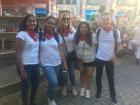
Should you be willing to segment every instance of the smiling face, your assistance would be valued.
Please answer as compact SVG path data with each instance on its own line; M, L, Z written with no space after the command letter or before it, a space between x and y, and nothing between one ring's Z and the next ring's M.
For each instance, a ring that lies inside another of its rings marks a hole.
M32 30L36 29L37 24L36 20L34 16L30 16L27 20L26 22L27 26L27 30Z
M66 27L70 25L70 15L69 14L65 14L62 19L62 23L63 25L64 26Z
M88 26L85 24L81 24L80 29L80 34L85 35L88 31Z
M102 15L101 22L101 24L103 28L110 27L111 27L111 18L109 14L104 14L106 15Z
M52 31L54 30L56 22L54 18L49 18L46 22L46 29Z

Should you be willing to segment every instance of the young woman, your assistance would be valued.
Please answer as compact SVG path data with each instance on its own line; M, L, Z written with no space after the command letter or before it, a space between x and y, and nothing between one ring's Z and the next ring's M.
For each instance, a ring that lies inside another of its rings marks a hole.
M67 59L68 68L69 78L72 89L73 96L74 95L76 96L77 95L77 91L75 87L75 62L76 60L69 57L71 57L70 53L71 55L73 51L74 53L74 42L73 44L74 40L75 30L71 25L70 15L68 14L63 14L62 17L58 23L58 26L57 31L61 37L61 39L63 42L63 48L65 52L65 55ZM66 84L60 79L60 84L62 87L62 95L66 96L67 94Z
M95 61L94 63L95 58L96 50L95 52L96 38L94 34L93 36L90 29L90 25L86 22L81 22L79 25L79 26L76 33L75 48L78 60L81 65L80 75L81 89L80 94L81 96L85 96L86 98L90 98L90 91L91 83L93 72L95 68Z
M17 33L16 40L16 62L19 75L21 79L22 89L21 88L21 93L22 101L23 105L35 105L34 101L38 87L39 81L39 62L38 58L39 50L39 43L37 31L37 22L35 16L28 14L22 21L19 28L19 32ZM28 95L28 93L31 86L30 97ZM28 101L29 98L29 102Z
M64 63L64 68L67 70L66 60L65 59L62 48L61 46L62 42L63 41L59 40L59 36L58 35L55 31L56 23L56 19L52 16L50 16L46 18L46 24L44 30L43 36L41 37L40 44L40 57L39 55L41 66L43 67L44 73L48 81L48 90L47 88L48 92L47 93L48 97L48 101L49 105L56 105L55 98L58 84L57 73L59 70L59 65L60 65L62 61L60 60L62 59Z

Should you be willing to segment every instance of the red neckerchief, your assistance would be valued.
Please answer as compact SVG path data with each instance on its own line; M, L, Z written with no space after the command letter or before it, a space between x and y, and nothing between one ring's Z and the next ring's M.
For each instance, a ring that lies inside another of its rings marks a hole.
M37 33L34 31L28 30L30 31L27 31L30 37L35 41L37 41Z
M61 34L61 35L66 36L68 36L69 32L69 29L68 28L64 28Z
M112 27L107 27L102 29L105 31L108 32L112 31Z
M80 40L81 41L85 41L86 39L86 35L80 35L79 41Z
M53 33L54 32L50 32L48 31L43 34L45 34L45 38L49 40L54 36Z

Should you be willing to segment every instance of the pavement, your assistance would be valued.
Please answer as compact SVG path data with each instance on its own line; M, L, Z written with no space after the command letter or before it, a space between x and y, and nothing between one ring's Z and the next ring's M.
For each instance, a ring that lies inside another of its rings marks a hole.
M134 57L132 57L127 55L123 57L118 59L117 59L115 67L115 84L118 103L117 105L140 105L140 65L135 65L135 62ZM59 94L57 94L57 98L56 99L57 105L113 105L110 98L108 84L106 74L104 71L102 80L103 86L102 90L101 99L98 101L96 101L94 96L96 91L95 77L95 73L93 76L93 78L91 90L91 98L88 99L84 97L79 96L74 96L72 95L70 90L68 90L68 95L65 97ZM19 90L18 92L9 95L4 97L0 98L0 105L21 105L20 94ZM47 81L41 83L39 88L36 100L37 105L47 105L47 98L46 93L47 85ZM76 84L78 92L79 94L80 88L79 77L79 73L80 72L76 71ZM3 82L4 75L2 79L1 77L1 73L0 72L0 84L3 84L2 80ZM10 79L13 80L17 80L15 79L16 77L18 78L17 74L15 74L14 78ZM11 75L9 74L7 77L8 77ZM12 71L11 69L10 73ZM13 71L15 71L14 69ZM13 73L12 75L14 75Z

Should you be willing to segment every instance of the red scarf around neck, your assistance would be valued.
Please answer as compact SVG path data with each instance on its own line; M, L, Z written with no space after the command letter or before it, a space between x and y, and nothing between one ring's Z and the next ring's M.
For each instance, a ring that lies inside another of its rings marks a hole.
M64 28L61 34L61 35L66 36L68 36L69 32L69 29L68 28Z
M49 40L54 36L53 33L54 32L47 31L43 34L45 34L45 38Z
M80 35L79 41L80 40L81 41L85 41L86 39L86 35Z
M112 31L112 27L107 27L102 29L105 31L108 32Z
M37 41L37 33L35 31L29 30L27 31L30 37L35 41Z

